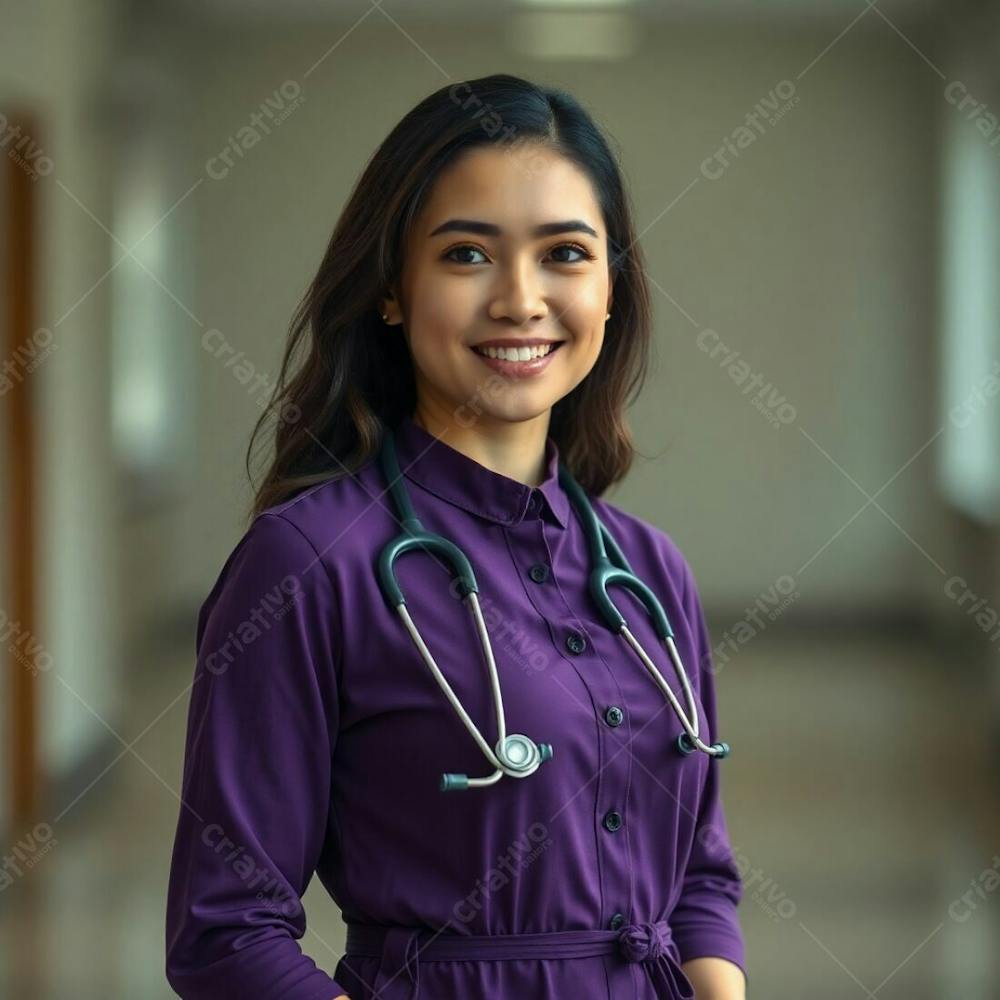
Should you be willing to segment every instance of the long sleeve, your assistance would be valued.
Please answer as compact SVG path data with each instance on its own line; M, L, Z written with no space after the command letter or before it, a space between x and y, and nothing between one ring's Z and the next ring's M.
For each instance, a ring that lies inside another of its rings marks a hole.
M709 956L725 958L739 966L747 976L743 939L737 909L743 895L743 884L730 844L721 796L720 774L727 760L710 760L699 807L694 840L683 880L682 892L669 920L682 961ZM683 600L685 615L694 633L697 658L692 665L685 664L693 678L695 667L699 671L701 699L713 741L719 738L716 731L716 699L711 644L695 581L685 562L686 584Z
M196 670L189 708L180 812L170 868L166 922L166 979L179 996L191 1000L331 1000L347 992L298 947L307 925L301 901L326 842L330 803L331 758L338 727L338 608L330 578L312 545L292 523L277 513L259 515L233 550L198 617Z

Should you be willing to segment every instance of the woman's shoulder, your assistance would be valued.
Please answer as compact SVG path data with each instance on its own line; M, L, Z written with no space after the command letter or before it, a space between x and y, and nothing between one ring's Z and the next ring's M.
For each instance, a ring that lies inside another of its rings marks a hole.
M607 527L630 561L634 563L630 553L652 558L661 565L671 579L686 583L693 575L689 562L676 541L668 531L630 511L604 498L591 496L591 502L595 512Z
M340 474L308 487L288 498L261 510L256 516L248 531L252 531L260 521L284 523L284 528L273 528L272 532L297 533L312 547L318 556L368 545L371 534L383 534L386 521L392 517L390 500L378 479L376 461L373 457L357 470Z
M675 540L667 531L620 507L603 499L592 497L591 501L598 516L605 524L617 542L637 575L648 585L664 604L669 618L675 629L683 628L693 656L703 666L710 669L709 636L698 584L690 563Z
M389 515L381 508L377 490L373 490L368 465L358 472L327 480L309 487L293 496L257 512L238 538L220 568L214 584L203 603L201 617L205 617L216 604L222 593L244 595L296 583L309 592L329 591L334 581L333 565L347 562L354 552L360 558L368 558L373 532L384 533L384 521ZM377 519L380 527L373 527Z

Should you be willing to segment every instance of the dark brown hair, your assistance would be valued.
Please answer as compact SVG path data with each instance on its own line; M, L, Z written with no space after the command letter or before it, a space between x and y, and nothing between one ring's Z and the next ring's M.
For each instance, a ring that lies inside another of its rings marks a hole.
M587 492L599 496L628 472L635 452L624 411L640 391L648 370L652 321L644 264L634 231L630 201L610 145L588 112L568 93L503 73L446 86L425 98L396 125L368 162L337 222L316 276L296 309L275 389L251 436L246 459L248 475L255 442L266 420L274 420L275 455L256 493L250 518L316 483L355 472L377 454L383 432L416 409L413 365L403 336L389 336L378 305L401 273L403 249L410 226L421 210L440 171L471 147L502 143L541 143L571 161L590 178L608 234L608 252L614 289L611 313L599 359L583 381L553 406L549 431L559 447L560 457Z

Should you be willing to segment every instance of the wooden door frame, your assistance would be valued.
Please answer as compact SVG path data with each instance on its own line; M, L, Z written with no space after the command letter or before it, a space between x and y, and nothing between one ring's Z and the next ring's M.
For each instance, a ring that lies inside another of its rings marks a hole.
M8 515L3 526L2 552L6 553L6 668L8 697L3 698L8 716L8 774L5 782L8 801L7 814L13 831L35 822L40 799L38 731L38 688L35 669L19 655L17 637L38 635L35 604L36 560L33 512L37 509L35 475L37 464L37 443L33 421L35 386L31 373L19 368L17 360L33 336L36 313L38 212L37 195L38 178L18 160L10 142L3 157L6 245L2 294L5 315L0 330L3 336L2 359L9 363L0 406L5 434L6 469L4 478ZM7 129L20 128L20 135L38 138L37 122L24 111L7 114Z

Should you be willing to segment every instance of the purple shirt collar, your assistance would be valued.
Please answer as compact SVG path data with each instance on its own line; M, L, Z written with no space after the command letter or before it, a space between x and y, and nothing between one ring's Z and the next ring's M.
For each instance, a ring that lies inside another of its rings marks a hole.
M570 500L558 481L559 451L553 437L547 436L545 455L546 468L545 479L537 488L491 470L431 434L407 415L398 426L395 439L400 468L406 477L440 498L477 516L503 524L516 524L527 518L539 516L537 499L561 528L568 524Z

